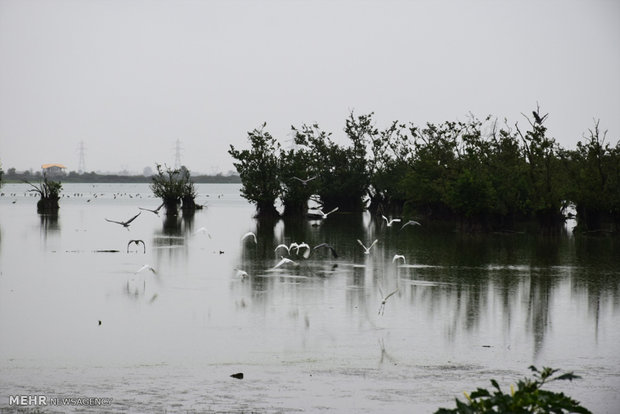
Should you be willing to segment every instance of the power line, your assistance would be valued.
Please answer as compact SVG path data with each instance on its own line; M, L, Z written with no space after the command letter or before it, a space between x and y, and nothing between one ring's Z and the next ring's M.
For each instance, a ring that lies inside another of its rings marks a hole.
M85 164L85 151L84 142L80 140L80 144L78 148L79 154L78 171L79 175L84 173L86 169Z
M181 147L181 143L179 139L176 140L175 151L175 157L174 168L178 170L181 166L181 153L182 149Z

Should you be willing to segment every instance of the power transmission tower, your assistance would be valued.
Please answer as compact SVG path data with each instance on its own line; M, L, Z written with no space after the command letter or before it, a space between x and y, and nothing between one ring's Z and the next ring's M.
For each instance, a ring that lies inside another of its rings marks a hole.
M181 166L181 153L182 149L181 147L181 143L179 139L176 140L175 151L175 159L174 168L178 170Z
M85 164L85 150L84 143L82 140L78 148L79 154L78 170L78 174L82 174L86 171Z

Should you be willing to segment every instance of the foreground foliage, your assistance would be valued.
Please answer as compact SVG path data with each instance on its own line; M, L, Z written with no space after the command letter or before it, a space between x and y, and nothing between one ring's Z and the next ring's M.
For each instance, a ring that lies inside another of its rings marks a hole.
M559 380L571 380L580 378L571 372L560 375L554 375L560 370L544 367L541 372L534 366L529 367L533 374L533 378L527 378L518 381L516 389L511 385L510 393L503 392L495 379L490 381L493 386L492 390L479 388L469 394L465 393L466 403L456 398L456 408L452 409L441 408L434 414L468 414L503 413L592 413L577 401L560 392L554 392L541 389L545 384Z

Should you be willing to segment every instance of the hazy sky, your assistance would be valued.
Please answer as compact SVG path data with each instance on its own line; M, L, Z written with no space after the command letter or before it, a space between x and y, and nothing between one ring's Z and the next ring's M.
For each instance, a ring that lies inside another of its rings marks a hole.
M247 147L247 132L267 121L267 129L285 145L291 126L316 122L343 143L344 120L352 109L359 114L375 111L378 128L394 120L419 123L465 120L469 111L481 118L489 114L526 124L521 112L529 114L538 101L543 112L549 112L548 130L564 147L572 148L598 117L612 145L620 139L620 2L616 0L496 1L222 1L136 0L112 1L0 0L0 159L5 169L38 169L42 163L60 162L77 171L80 141L84 141L86 170L117 171L125 168L137 172L158 162L174 165L176 139L182 143L182 161L191 171L208 173L233 169L228 146Z

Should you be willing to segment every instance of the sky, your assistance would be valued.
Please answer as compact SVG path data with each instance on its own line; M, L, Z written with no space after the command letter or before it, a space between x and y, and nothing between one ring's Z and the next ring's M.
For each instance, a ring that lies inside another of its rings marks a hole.
M470 112L481 119L489 114L526 127L525 116L539 105L542 113L548 113L547 130L563 148L574 148L599 118L601 130L608 130L607 141L614 145L620 140L620 2L615 0L523 0L315 1L63 0L0 0L0 158L3 168L38 169L45 163L62 163L70 170L78 170L82 142L86 171L112 172L126 170L139 173L157 163L175 166L176 140L180 141L180 161L194 173L225 173L234 169L228 147L248 148L247 132L262 125L286 147L291 139L290 126L317 123L343 145L347 143L343 130L347 115L374 112L377 127L385 128L394 120L419 125L467 119Z

